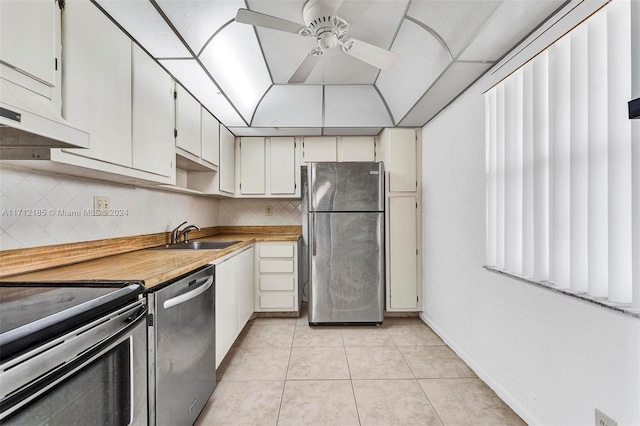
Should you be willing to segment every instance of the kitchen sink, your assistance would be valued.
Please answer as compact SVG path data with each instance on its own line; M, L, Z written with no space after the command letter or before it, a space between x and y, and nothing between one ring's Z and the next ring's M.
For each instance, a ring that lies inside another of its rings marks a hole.
M169 249L174 249L197 250L221 250L227 248L241 242L239 241L191 241L189 242L163 246L160 248Z

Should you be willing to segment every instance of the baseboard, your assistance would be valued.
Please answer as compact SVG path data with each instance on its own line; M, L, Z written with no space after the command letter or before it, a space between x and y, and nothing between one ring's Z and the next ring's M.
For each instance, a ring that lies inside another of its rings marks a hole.
M451 339L436 325L420 311L419 317L474 371L476 375L486 383L495 393L529 425L543 424L531 412L523 407L516 399L494 380L492 376L489 374L476 363Z

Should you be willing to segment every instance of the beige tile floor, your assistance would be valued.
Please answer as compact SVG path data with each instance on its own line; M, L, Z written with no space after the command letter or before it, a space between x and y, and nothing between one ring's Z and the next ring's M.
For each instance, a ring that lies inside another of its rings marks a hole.
M297 319L273 318L258 318L248 323L218 370L218 385L195 425L394 425L521 425L525 424L447 345L418 318L386 318L382 327L309 327L305 315Z

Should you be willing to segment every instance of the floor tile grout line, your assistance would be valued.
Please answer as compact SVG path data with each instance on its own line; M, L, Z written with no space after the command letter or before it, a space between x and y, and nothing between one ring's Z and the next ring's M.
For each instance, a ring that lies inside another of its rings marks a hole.
M429 404L432 408L434 412L440 421L442 425L446 425L445 424L437 410L433 403L431 401L429 397L424 389L417 379L416 380L416 381L421 390L425 396Z
M282 406L284 398L284 393L286 388L289 366L290 366L291 358L293 347L293 341L295 338L295 329L297 328L297 324L296 322L294 329L294 336L292 339L291 345L289 349L289 357L287 362L287 366L285 371L285 375L280 402L278 410L278 414L276 420L276 426L278 425L282 408Z

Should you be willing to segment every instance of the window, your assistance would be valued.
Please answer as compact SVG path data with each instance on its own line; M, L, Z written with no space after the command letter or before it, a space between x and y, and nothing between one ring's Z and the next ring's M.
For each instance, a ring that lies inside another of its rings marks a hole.
M632 99L632 50L632 41L632 16L637 16L639 5L630 0L614 0L509 76L486 92L487 200L487 265L493 269L538 282L547 282L576 294L586 294L593 298L640 307L640 122L628 119L627 102Z

